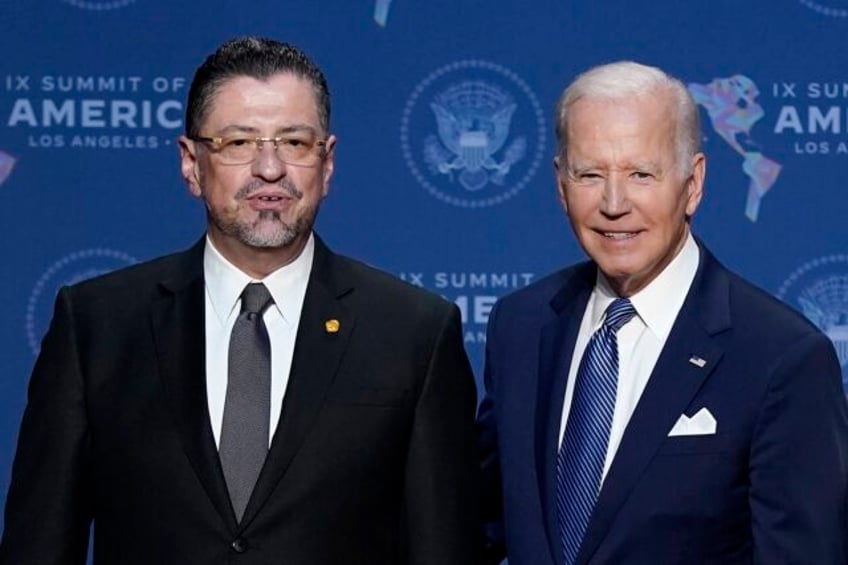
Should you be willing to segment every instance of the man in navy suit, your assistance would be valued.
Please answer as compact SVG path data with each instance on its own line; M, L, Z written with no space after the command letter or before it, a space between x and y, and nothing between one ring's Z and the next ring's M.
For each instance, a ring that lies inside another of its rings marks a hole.
M555 160L559 193L574 233L591 260L556 273L500 301L490 316L485 374L486 394L479 413L491 557L508 556L510 565L740 563L841 565L848 562L848 411L841 386L841 368L829 339L801 316L723 267L689 229L703 194L706 158L699 150L699 112L683 84L655 68L624 61L599 67L582 74L564 93L557 107L558 155Z

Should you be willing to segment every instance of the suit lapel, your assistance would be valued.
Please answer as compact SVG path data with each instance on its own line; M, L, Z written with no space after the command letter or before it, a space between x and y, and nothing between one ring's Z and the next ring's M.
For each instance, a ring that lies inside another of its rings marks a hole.
M604 483L586 532L577 563L587 563L606 535L617 513L626 500L669 432L718 363L724 351L713 336L730 327L728 288L726 273L701 245L702 252L699 270L628 425ZM705 360L703 367L689 362L693 355Z
M595 281L595 265L585 264L578 267L576 272L551 301L551 307L556 317L543 326L541 333L539 356L539 384L537 391L536 447L535 451L540 495L548 538L555 563L562 565L563 559L556 508L556 468L563 403L571 359L585 308Z
M254 518L283 476L311 428L324 403L326 393L334 379L342 356L352 334L355 318L343 305L340 298L352 290L350 286L344 286L336 258L316 235L315 255L299 324L291 370L279 421L267 459L258 479L240 527L245 527ZM326 323L332 320L337 321L337 331L328 331Z
M151 321L160 376L183 447L200 481L214 505L231 530L235 531L235 519L220 464L209 417L206 389L205 364L205 292L202 267L204 243L202 240L184 255L184 261L171 278L160 282L161 297L152 305Z

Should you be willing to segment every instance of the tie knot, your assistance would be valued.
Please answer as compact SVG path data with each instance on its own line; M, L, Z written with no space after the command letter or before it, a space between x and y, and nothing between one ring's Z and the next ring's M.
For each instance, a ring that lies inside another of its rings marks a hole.
M263 283L249 283L243 291L241 297L242 301L241 308L241 312L245 312L261 314L273 301L273 300L268 290Z
M635 309L629 299L622 298L618 298L609 305L606 311L606 316L604 321L604 325L614 332L616 332L633 317L636 313Z

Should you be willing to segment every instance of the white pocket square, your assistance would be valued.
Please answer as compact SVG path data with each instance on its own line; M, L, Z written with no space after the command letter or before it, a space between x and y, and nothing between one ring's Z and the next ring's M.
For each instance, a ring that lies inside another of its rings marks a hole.
M669 433L667 437L682 436L716 435L717 423L715 419L708 409L705 406L690 418L683 413L679 418Z

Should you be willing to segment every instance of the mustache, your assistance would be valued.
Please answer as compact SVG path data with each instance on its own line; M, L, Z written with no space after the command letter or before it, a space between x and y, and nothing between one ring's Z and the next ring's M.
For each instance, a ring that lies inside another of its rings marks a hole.
M268 186L268 183L256 179L239 189L235 196L236 199L247 199L254 193ZM298 200L304 197L303 192L298 189L291 180L284 178L273 184L282 188L285 193L291 197Z

